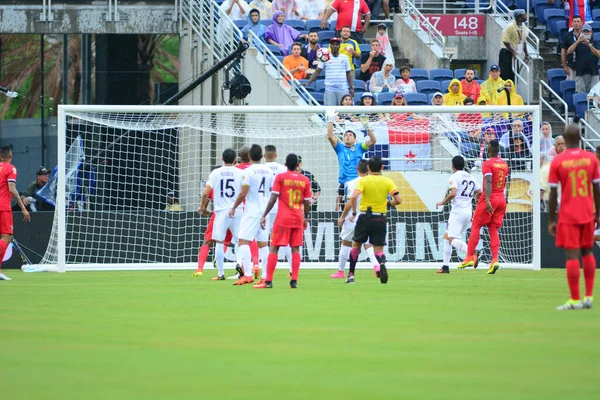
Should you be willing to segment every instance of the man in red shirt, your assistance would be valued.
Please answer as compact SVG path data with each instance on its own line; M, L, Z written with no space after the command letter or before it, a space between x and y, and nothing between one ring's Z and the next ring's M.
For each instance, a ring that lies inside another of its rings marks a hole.
M556 246L564 248L566 253L566 273L571 296L565 304L558 307L557 310L567 310L587 308L592 308L593 291L596 263L592 250L594 243L594 226L600 226L600 181L599 164L594 154L579 148L580 138L580 133L578 125L569 125L564 132L563 136L565 140L566 149L552 160L548 181L550 192L548 205L549 209L549 223L548 228L550 235L556 237ZM583 265L585 284L585 297L581 302L579 283L580 277L580 256ZM557 189L561 184L561 198L558 225L555 221L558 194Z
M265 282L252 286L257 289L272 288L273 275L277 264L279 247L289 245L292 249L292 274L290 282L290 288L297 288L297 282L301 257L299 250L303 243L303 232L307 228L310 209L310 201L312 197L311 186L309 179L297 171L298 159L297 154L288 154L285 165L289 170L276 175L271 192L271 196L261 219L261 227L265 229L266 217L279 198L277 214L271 235L271 243L267 266L267 276Z
M11 197L14 198L22 212L26 222L30 221L30 215L22 201L16 187L16 183L17 169L11 164L12 158L12 149L8 146L0 147L0 267L6 251L9 244L11 243L13 231L13 222L11 204ZM0 268L0 280L12 280L3 274Z
M475 79L475 73L474 69L469 68L465 70L464 78L461 82L462 89L462 93L469 98L471 98L476 104L481 92L481 88Z
M328 24L328 20L336 10L338 14L336 25L336 36L340 38L340 32L343 26L349 26L351 30L351 38L362 44L363 34L368 28L371 17L370 9L364 0L335 0L330 7L328 7L321 21L321 28L325 29ZM365 16L364 26L362 20L362 16Z
M499 234L499 230L502 225L506 209L505 187L509 169L508 165L499 156L500 146L498 140L491 140L488 144L488 151L489 159L484 162L482 166L483 180L483 192L479 198L472 222L471 233L469 237L468 244L467 256L457 268L461 269L472 266L475 267L478 260L475 254L475 250L480 238L480 230L482 226L487 226L490 238L490 244L492 256L492 260L488 269L487 274L495 274L499 267L499 262L498 258L500 243Z

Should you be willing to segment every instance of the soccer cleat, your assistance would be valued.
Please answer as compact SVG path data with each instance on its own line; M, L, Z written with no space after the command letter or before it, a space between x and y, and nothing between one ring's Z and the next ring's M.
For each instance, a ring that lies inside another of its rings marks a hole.
M243 267L238 263L236 263L235 269L239 276L240 277L244 276L244 272L245 272Z
M242 276L244 276L237 273L235 273L235 274L226 278L228 280L237 280Z
M261 270L259 266L258 265L254 265L253 267L253 271L254 279L259 279L261 274Z
M343 271L339 271L339 270L335 273L330 275L330 278L335 279L341 279L345 278L345 275Z
M349 275L345 282L347 284L354 284L355 282L355 280L354 275Z
M592 307L593 301L593 297L589 296L585 296L583 300L583 308L586 309L591 309Z
M198 270L194 272L193 275L195 277L199 277L203 275L203 271L198 271Z
M566 303L562 305L557 307L558 312L559 311L570 310L582 309L585 307L583 302L581 300L577 300L569 299Z
M469 256L471 257L466 257L457 267L457 269L463 269L469 267L471 267L475 265L475 257L473 256Z
M212 278L212 280L216 281L221 280L225 280L225 276L223 275L219 276L217 276Z
M297 288L297 280L290 280L290 288L295 289Z
M475 250L474 257L475 258L474 265L473 264L474 269L478 269L477 268L479 264L480 252L479 250Z
M385 265L385 263L381 263L380 266L379 278L381 283L385 285L388 281L388 274L387 269Z
M0 280L11 281L12 279L0 272Z
M217 263L216 258L213 258L212 262L214 270L215 269L219 268L218 267Z
M257 283L256 285L260 285L264 283L265 283L265 279L263 279L261 278Z
M450 273L449 268L450 267L445 265L438 269L437 272L439 274L445 274Z
M243 276L237 281L232 285L239 286L247 284L255 282L254 281L253 277Z
M272 283L273 282L261 281L263 282L252 286L254 287L252 288L258 289L273 288Z
M492 260L486 274L491 275L496 273L500 266L498 260Z

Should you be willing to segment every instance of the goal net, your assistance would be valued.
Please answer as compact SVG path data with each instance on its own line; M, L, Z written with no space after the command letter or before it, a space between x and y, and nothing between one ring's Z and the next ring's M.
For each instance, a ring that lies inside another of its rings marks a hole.
M198 252L208 220L197 212L204 183L212 169L220 165L222 152L228 148L237 149L252 144L277 146L278 162L283 163L288 152L302 156L302 169L312 172L319 187L319 196L312 210L311 225L306 231L302 254L303 268L335 268L340 244L337 220L346 199L338 195L338 159L327 138L326 107L217 107L149 106L143 107L81 106L60 106L58 124L58 171L50 184L57 207L50 241L42 262L32 269L61 271L139 269L187 269L196 267ZM336 111L335 133L343 143L343 133L349 130L355 132L359 146L368 139L360 117L367 118L378 142L364 156L380 155L384 161L384 174L395 181L404 203L388 212L387 260L390 268L432 268L441 266L444 235L450 211L449 207L435 208L447 193L452 157L460 154L477 181L482 182L480 163L487 157L485 140L499 139L504 146L500 155L511 165L507 213L501 231L500 260L502 267L540 269L540 217L539 152L528 149L539 149L539 108L531 106L511 107L363 106L328 108ZM490 261L488 233L482 229L482 264ZM235 245L226 252L226 263L235 261ZM453 253L452 266L465 255Z

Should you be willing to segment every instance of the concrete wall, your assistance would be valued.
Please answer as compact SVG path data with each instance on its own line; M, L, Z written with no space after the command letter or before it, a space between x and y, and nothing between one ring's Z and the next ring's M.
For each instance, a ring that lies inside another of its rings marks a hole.
M426 35L423 31L415 31L412 26L413 21L411 17L400 14L394 14L394 29L392 34L394 42L397 43L405 58L409 59L412 65L416 67L429 69L434 68L449 68L449 59L443 58L441 54L424 42Z

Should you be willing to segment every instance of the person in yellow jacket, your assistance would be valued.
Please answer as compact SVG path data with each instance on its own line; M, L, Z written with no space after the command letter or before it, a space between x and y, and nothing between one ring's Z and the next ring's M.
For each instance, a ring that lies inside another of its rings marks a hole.
M484 94L482 92L478 98L477 103L478 106L485 106L489 104L489 100L487 96ZM491 118L493 114L489 113L483 113L481 114L483 118Z
M464 105L464 100L466 97L462 92L462 87L461 82L457 79L452 79L449 85L448 89L448 93L443 96L444 100L444 106L453 106Z
M497 103L498 89L504 86L504 80L500 76L500 70L497 64L493 64L490 68L489 77L481 85L481 95L485 94L488 99L488 105L496 105Z
M523 99L520 95L516 93L516 89L514 84L512 80L509 79L505 81L504 88L507 89L498 94L496 104L500 106L501 105L508 105L515 106L524 105ZM524 113L512 113L512 118L524 118ZM508 113L503 113L503 118L508 118ZM510 92L510 101L509 103L508 96Z

